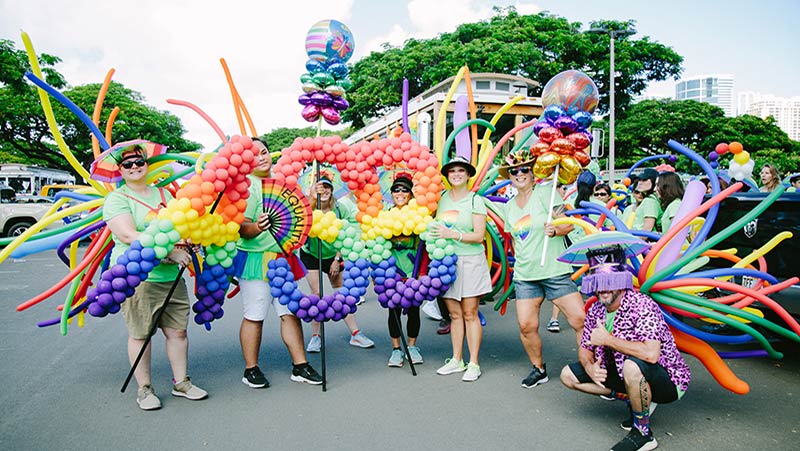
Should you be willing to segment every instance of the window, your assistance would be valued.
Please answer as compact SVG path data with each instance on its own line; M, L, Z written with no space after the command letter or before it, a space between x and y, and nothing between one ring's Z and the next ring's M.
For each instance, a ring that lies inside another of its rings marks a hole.
M700 87L700 81L698 80L691 80L686 82L686 89L699 89Z
M476 81L476 89L481 90L490 90L491 88L491 83L488 81Z
M495 86L496 90L501 91L509 91L510 85L509 83L505 82L495 82Z

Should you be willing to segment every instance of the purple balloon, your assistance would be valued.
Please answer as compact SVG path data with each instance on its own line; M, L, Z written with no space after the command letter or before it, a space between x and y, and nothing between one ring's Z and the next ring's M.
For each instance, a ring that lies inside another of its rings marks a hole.
M311 94L310 99L310 103L317 106L322 107L327 107L332 105L332 100L331 95L327 93L322 91L318 91Z
M540 121L535 123L533 127L534 135L538 136L540 131L545 128L550 126L550 125L547 121L541 120Z
M574 132L578 129L578 124L576 120L569 116L562 116L555 121L554 126L560 130L565 136Z
M708 156L708 160L711 161L717 161L719 157L719 154L715 151L711 151Z
M118 277L125 276L127 271L125 266L120 264L114 264L110 269L111 273L115 278Z
M107 311L112 314L119 312L120 308L120 304L117 304L115 303L110 305Z
M128 286L127 281L124 277L118 277L114 278L111 284L113 289L118 291L122 291L125 290Z
M311 102L311 97L309 94L305 93L301 94L298 98L298 103L305 106L305 105L309 105Z
M107 313L105 309L98 303L90 303L88 307L89 314L95 317L101 317L106 316Z

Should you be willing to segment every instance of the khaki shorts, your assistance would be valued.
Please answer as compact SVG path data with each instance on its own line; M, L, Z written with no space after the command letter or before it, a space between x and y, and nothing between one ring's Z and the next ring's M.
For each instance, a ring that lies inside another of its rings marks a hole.
M453 299L460 302L462 298L471 297L478 297L490 292L492 289L490 276L488 268L488 263L484 253L479 255L461 256L458 257L456 274L456 280L451 285L447 292L442 295L443 298L449 299Z
M157 310L162 306L171 287L174 282L142 282L136 289L135 294L120 305L130 337L141 340L147 339ZM185 282L181 280L175 290L165 311L160 319L159 327L180 330L186 330L188 322L190 307L187 289Z

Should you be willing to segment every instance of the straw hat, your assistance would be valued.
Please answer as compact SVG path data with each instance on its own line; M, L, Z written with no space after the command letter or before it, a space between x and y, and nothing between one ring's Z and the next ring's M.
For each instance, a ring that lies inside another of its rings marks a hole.
M536 159L531 153L529 148L525 148L509 154L505 157L506 164L499 167L498 170L499 175L503 178L508 179L509 177L508 169L521 166L533 166Z

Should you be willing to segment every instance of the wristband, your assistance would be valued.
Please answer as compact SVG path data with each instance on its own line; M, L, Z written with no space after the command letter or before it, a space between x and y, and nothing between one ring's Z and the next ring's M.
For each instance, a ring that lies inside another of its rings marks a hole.
M461 232L459 232L459 234L458 241L461 242L462 242L463 237L463 233Z

